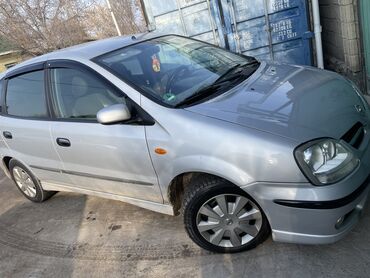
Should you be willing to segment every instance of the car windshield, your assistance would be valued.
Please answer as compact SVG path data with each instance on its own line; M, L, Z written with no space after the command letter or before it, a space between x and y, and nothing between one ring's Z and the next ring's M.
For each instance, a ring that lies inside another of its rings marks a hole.
M94 61L106 68L123 80L150 98L162 104L173 107L179 107L193 104L210 98L226 91L237 85L248 77L258 68L259 64L254 58L236 54L197 40L171 35L145 41L105 54L94 59Z

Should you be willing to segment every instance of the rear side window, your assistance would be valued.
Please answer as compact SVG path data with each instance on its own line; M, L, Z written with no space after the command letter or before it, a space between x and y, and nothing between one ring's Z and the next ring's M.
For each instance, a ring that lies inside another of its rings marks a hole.
M40 118L47 117L47 111L45 95L44 84L44 72L41 70L17 76L8 80L8 84L6 94L6 98L7 114L14 116L35 118Z

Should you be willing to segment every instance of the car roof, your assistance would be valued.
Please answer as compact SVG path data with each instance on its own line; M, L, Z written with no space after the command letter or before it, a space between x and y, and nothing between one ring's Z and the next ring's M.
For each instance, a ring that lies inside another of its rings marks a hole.
M123 36L109 38L85 43L73 46L59 50L36 57L32 58L13 67L5 72L0 74L0 79L4 77L8 73L26 66L41 62L44 62L48 60L59 59L73 59L77 58L87 60L91 59L98 56L121 48L127 46L149 39L157 37L164 35L152 32L138 34Z

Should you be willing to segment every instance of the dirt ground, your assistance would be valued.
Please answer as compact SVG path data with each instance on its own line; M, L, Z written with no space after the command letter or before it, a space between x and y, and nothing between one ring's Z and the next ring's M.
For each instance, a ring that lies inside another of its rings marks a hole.
M370 207L366 208L360 223L346 238L335 244L319 246L310 246L276 243L270 238L256 249L248 252L230 255L213 254L202 250L192 243L184 231L181 217L172 217L156 213L120 202L75 194L59 193L43 204L34 204L24 198L10 180L0 173L0 277L213 277L370 277Z

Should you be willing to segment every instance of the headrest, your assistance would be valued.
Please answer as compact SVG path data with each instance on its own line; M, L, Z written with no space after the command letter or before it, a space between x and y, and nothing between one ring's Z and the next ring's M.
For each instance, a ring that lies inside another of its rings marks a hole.
M72 85L72 92L75 98L76 97L80 97L88 93L89 86L85 79L82 78L78 76L74 76L72 79L71 83Z

